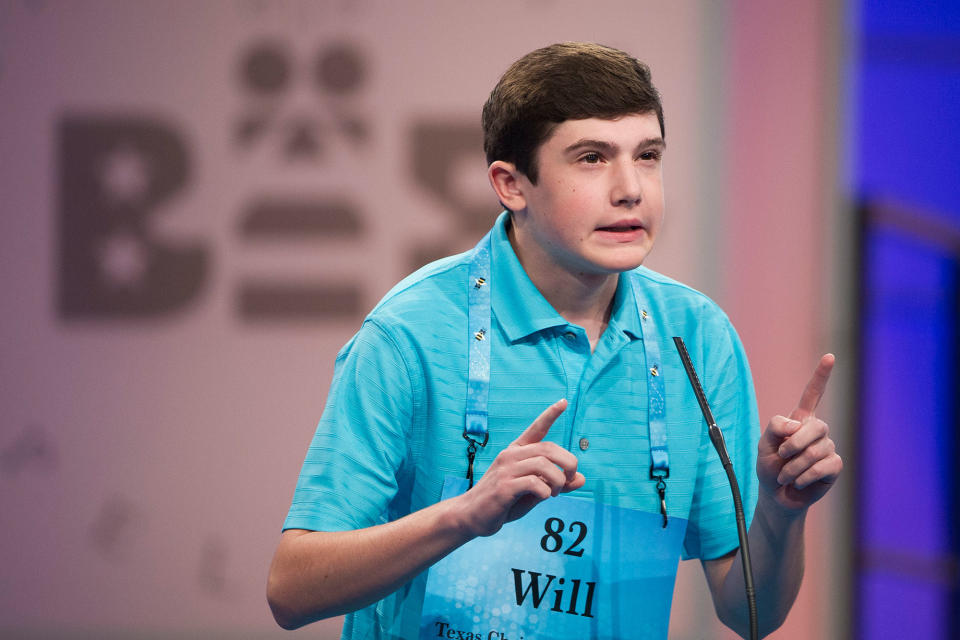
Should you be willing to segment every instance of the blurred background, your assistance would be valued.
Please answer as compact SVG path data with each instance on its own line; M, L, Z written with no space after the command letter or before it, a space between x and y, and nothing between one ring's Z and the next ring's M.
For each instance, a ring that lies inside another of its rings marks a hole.
M839 363L822 407L847 466L839 485L808 516L805 583L787 623L771 638L960 638L957 396L960 229L960 4L944 1L655 2L298 0L142 1L0 0L0 408L0 636L7 638L338 638L339 618L290 633L275 627L264 599L265 577L303 457L324 403L336 352L390 285L427 260L472 246L497 214L481 148L480 108L500 74L520 55L556 40L593 40L627 50L650 65L666 109L667 225L647 265L705 291L727 310L746 344L763 418L791 411L821 352L836 352ZM682 563L672 612L671 639L728 638L715 618L698 563Z

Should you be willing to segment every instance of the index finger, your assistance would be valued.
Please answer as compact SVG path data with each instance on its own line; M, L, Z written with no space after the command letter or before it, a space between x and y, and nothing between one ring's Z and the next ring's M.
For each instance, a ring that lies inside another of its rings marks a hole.
M560 399L543 411L512 444L522 445L529 444L541 441L546 435L557 417L559 417L567 407L567 399Z
M794 420L800 420L813 415L824 393L835 362L835 356L829 353L822 356L816 369L804 390L796 409L791 413L790 418Z

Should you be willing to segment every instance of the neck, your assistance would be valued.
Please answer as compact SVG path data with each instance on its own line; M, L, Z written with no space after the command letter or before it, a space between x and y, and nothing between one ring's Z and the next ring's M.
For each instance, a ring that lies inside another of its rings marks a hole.
M508 234L512 247L529 278L541 294L564 319L585 329L593 350L609 321L613 300L619 280L619 274L595 274L558 269L551 260L535 251L520 246L515 235L515 230L511 224Z

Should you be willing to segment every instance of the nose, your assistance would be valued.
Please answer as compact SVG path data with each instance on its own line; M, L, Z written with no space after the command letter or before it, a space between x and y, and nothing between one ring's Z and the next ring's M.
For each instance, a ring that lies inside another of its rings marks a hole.
M612 186L611 197L614 205L619 206L624 206L628 208L639 205L642 201L642 186L640 176L637 167L631 162L620 163L615 173L614 182Z

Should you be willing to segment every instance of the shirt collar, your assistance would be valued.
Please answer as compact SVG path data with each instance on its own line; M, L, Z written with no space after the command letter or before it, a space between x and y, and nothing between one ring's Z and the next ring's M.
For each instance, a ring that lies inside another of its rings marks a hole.
M635 294L630 280L634 277L630 272L625 272L620 275L613 302L610 319L606 333L613 335L625 334L629 339L642 339L642 332L637 307L634 297Z
M491 233L491 270L492 280L491 307L511 343L540 331L555 327L567 327L570 323L562 317L542 295L529 278L519 261L508 238L509 213L503 212L497 220ZM631 339L639 338L641 334L636 307L633 301L633 292L627 277L620 277L614 299L610 322L606 333L615 334L625 333Z

